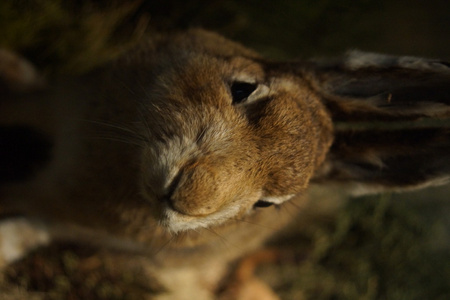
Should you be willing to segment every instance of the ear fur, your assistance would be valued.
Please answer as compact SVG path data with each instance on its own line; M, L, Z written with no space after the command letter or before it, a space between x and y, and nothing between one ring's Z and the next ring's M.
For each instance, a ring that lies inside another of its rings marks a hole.
M358 194L417 188L445 183L450 177L450 119L450 78L450 64L442 61L408 57L398 57L351 51L341 60L312 63L311 84L320 94L334 121L335 139L325 162L315 175L313 181L351 183Z
M423 117L450 117L450 62L411 57L399 57L356 51L351 51L342 59L338 60L316 61L312 63L311 74L311 82L314 88L321 93L335 121L357 121L392 120L397 121L401 119L406 120L417 119Z
M450 128L422 128L418 129L384 130L371 129L367 130L351 130L337 131L334 143L322 168L316 173L315 182L326 182L330 181L353 184L353 193L363 194L386 191L386 190L397 191L419 188L446 183L450 177Z

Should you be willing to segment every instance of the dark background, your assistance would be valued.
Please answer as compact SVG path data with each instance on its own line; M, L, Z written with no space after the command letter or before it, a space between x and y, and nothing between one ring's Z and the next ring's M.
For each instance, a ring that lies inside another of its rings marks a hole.
M445 0L411 0L407 2L400 0L301 0L297 1L287 0L270 1L266 0L229 1L215 0L204 1L196 0L187 1L171 0L100 1L86 0L5 0L0 2L0 45L18 50L43 68L51 68L61 71L78 72L100 63L125 49L149 32L177 30L192 27L202 27L214 30L257 50L268 57L281 59L339 54L349 49L356 49L403 55L411 55L450 59L450 2Z

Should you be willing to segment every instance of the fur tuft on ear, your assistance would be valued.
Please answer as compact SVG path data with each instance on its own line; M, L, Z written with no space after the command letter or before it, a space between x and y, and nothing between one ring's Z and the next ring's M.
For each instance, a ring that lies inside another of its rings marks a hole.
M325 162L317 172L313 181L318 183L331 181L352 184L356 194L380 192L387 190L400 190L418 188L446 183L450 177L450 119L450 78L450 64L442 61L410 57L399 57L351 51L341 60L313 62L310 80L312 87L320 94L334 121L335 139Z

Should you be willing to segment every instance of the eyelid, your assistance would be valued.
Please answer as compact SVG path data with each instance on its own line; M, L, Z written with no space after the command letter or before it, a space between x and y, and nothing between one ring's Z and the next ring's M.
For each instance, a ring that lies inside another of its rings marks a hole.
M257 87L253 93L248 96L247 99L243 104L242 102L243 105L251 103L260 99L268 96L270 91L269 87L267 85L263 84L258 84Z

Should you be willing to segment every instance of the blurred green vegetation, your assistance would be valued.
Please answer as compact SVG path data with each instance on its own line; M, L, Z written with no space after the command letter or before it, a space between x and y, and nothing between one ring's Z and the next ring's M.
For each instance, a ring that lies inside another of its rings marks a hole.
M446 58L450 58L450 1L446 0L382 0L340 1L334 0L223 1L217 0L203 1L197 0L185 1L163 0L144 1L70 0L2 0L0 4L0 46L13 49L27 57L50 76L66 73L84 72L114 57L154 31L170 31L193 27L202 27L212 29L255 49L272 58L279 59L338 54L350 48L358 48L363 50ZM436 236L437 228L448 230L442 216L435 218L438 208L429 209L430 205L416 205L387 198L375 197L353 200L336 215L325 219L311 219L308 224L276 240L273 245L294 252L294 260L261 266L260 274L286 299L450 299L450 258L448 248L432 249L431 242ZM53 269L48 277L20 266L11 271L9 281L25 290L54 293L56 298L85 299L108 298L133 298L132 293L145 293L145 289L132 278L125 279L107 269L97 269L93 280L88 273L73 274L72 266L78 263L75 255L62 250L61 261L48 262L45 270ZM55 252L44 252L38 255L41 269L43 257L56 257ZM30 264L36 266L36 257ZM420 196L428 201L427 194ZM53 280L55 273L60 280Z
M168 31L194 27L203 27L217 31L248 46L255 48L267 56L274 58L308 57L314 55L336 55L352 47L364 50L445 58L450 58L450 2L445 0L410 0L407 5L403 0L307 0L293 1L289 0L267 1L249 0L245 1L197 0L186 1L172 0L133 1L81 0L2 0L0 4L0 46L14 49L29 58L39 66L54 72L82 72L112 58L152 31Z
M105 255L99 255L98 250L87 247L82 247L75 245L55 245L38 250L25 260L16 264L5 271L3 282L0 281L0 295L7 292L11 294L16 290L29 292L22 297L8 298L18 300L27 300L35 294L36 299L55 300L86 300L90 299L119 300L123 299L130 300L140 300L164 290L157 283L141 272L132 271L117 266L123 257L116 255L112 257Z
M330 218L313 218L294 225L295 229L287 230L287 234L273 240L272 245L292 253L277 264L268 264L260 268L260 276L270 283L284 299L440 299L448 299L450 295L450 288L448 280L450 276L450 255L447 247L437 249L432 246L440 237L438 233L444 224L434 210L424 215L424 201L418 201L422 204L417 206L418 199L412 201L401 201L392 195L353 198L337 215Z
M42 70L52 73L78 73L88 70L109 60L118 55L142 36L146 28L145 20L138 24L130 23L132 14L138 9L139 2L132 2L123 4L113 3L109 5L101 5L93 1L34 0L8 0L0 2L0 46L6 48L15 50L28 58Z

